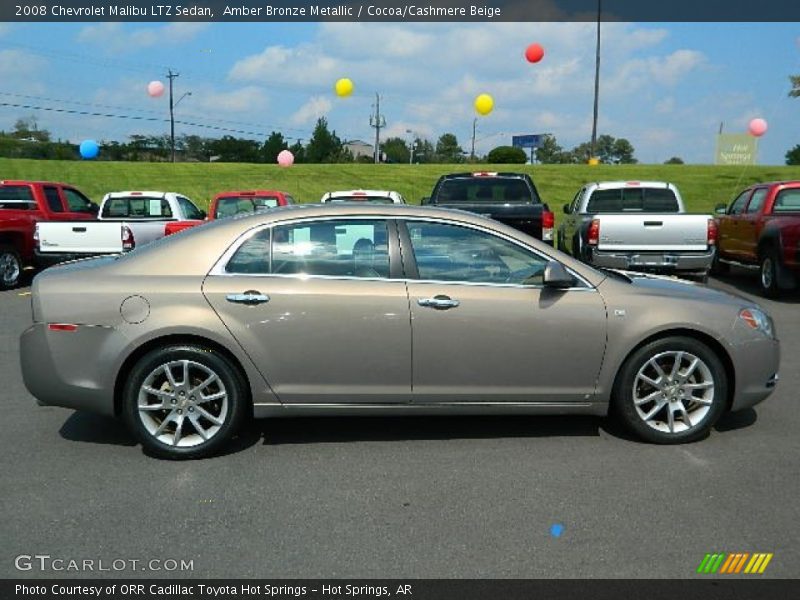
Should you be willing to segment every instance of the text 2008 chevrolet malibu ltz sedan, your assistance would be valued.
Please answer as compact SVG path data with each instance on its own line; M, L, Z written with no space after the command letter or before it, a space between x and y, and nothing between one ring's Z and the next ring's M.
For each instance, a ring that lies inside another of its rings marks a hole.
M605 414L610 411L643 440L660 443L688 442L704 436L723 412L752 406L769 396L777 380L779 346L771 318L751 301L695 284L658 277L595 270L522 233L479 215L424 207L343 204L338 206L296 206L206 225L121 256L82 261L48 270L34 278L32 299L33 325L20 338L25 385L41 403L122 416L144 446L159 455L178 458L210 455L228 441L247 418L306 415L489 414Z

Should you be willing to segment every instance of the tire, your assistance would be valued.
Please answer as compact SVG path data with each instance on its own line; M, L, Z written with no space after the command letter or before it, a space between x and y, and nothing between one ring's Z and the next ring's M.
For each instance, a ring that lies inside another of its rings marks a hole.
M0 245L0 290L11 289L19 284L22 274L22 262L19 254L12 246Z
M146 450L156 456L169 459L192 459L210 456L224 447L239 430L248 411L249 399L244 379L237 368L226 357L214 350L195 345L172 345L153 350L141 358L132 369L125 384L123 395L123 416L128 427ZM149 406L145 411L140 406Z
M642 440L658 444L674 444L691 442L706 437L727 406L727 377L721 360L709 347L696 339L684 337L667 337L648 343L631 354L622 367L615 382L612 403L613 412L628 430ZM654 363L660 367L664 375L659 375ZM678 365L677 372L673 371L676 361Z
M767 247L759 255L759 285L762 295L769 298L775 298L780 295L781 289L779 284L780 270L779 256L774 249Z
M730 273L730 266L728 263L720 262L719 257L719 249L718 246L714 254L710 271L714 275L726 275Z

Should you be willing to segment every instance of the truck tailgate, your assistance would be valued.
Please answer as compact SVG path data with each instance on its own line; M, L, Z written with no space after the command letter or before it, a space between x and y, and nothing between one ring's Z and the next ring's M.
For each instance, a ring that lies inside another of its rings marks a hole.
M599 222L599 238L598 249L602 251L705 251L708 246L708 222L711 217L707 215L679 214L602 214L595 217Z
M122 223L115 222L87 221L85 222L41 222L37 224L40 252L44 254L51 253L74 253L109 254L122 252Z

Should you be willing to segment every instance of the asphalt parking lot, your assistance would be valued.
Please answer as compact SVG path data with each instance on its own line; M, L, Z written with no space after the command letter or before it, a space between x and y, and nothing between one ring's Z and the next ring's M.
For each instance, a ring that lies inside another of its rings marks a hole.
M662 447L633 442L606 419L577 417L429 418L346 418L261 421L250 426L226 455L196 462L168 462L146 456L116 420L37 405L23 387L18 361L18 337L30 320L29 298L22 289L0 293L0 369L2 488L0 571L1 577L64 576L65 572L16 571L15 556L40 553L67 560L193 560L194 571L181 573L122 571L127 576L260 577L534 578L539 577L691 577L706 552L773 552L765 577L800 576L800 411L800 294L778 301L758 300L773 314L782 343L781 383L771 398L754 409L726 416L707 440L684 446ZM711 285L753 294L754 280L733 276ZM551 534L553 524L564 526L560 537ZM85 577L110 574L85 571Z

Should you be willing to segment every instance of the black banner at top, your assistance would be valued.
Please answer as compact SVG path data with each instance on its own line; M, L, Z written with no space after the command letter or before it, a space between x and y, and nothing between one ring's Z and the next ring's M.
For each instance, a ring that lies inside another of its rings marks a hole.
M65 22L118 21L132 22L165 21L262 22L365 21L438 22L456 21L491 22L515 21L536 22L596 21L598 17L606 21L652 22L800 22L800 2L783 0L473 0L328 1L276 0L4 0L0 4L0 21L39 22Z

